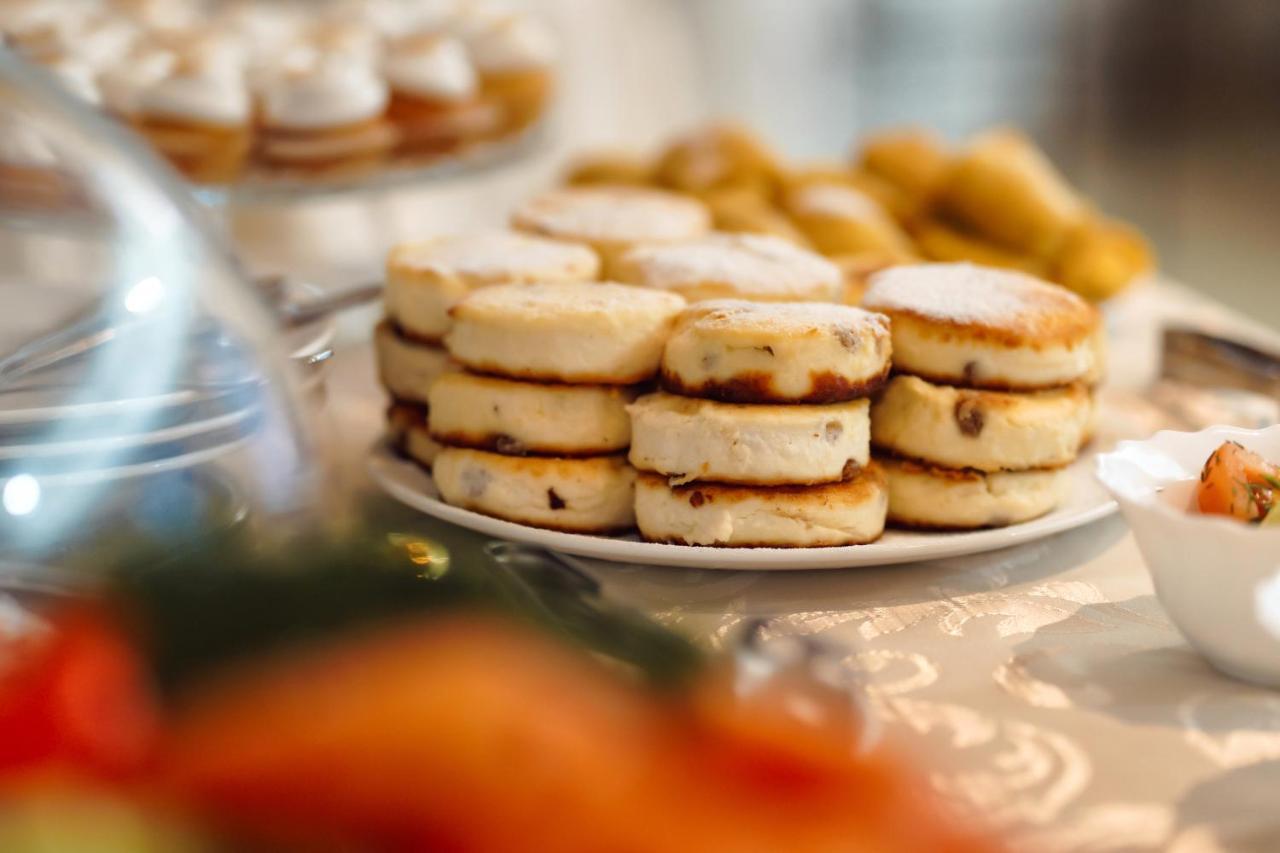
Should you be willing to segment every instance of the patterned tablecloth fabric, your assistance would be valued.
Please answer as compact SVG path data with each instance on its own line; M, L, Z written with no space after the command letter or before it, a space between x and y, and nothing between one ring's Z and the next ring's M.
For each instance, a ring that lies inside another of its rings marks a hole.
M634 604L713 648L724 643L745 620L766 617L773 634L817 636L848 650L843 662L864 684L872 716L890 738L929 761L937 786L1008 830L1021 846L1038 850L1280 850L1280 694L1219 676L1185 643L1156 600L1140 554L1121 517L1114 516L1081 529L999 552L911 565L842 571L765 573L693 571L585 562L611 596ZM1112 343L1112 392L1138 390L1155 375L1157 331L1163 323L1182 319L1263 339L1275 336L1171 284L1143 286L1107 309ZM355 345L340 354L330 384L331 410L342 469L369 490L359 457L378 434L381 409L367 346ZM456 531L447 531L450 543L469 541ZM1230 566L1206 566L1205 571L1230 571Z

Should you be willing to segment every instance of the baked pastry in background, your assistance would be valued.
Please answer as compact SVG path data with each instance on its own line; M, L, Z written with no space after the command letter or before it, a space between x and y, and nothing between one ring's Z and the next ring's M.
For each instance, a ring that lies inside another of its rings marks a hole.
M571 185L589 185L594 184L643 186L652 182L652 168L645 158L623 151L597 151L578 156L571 162L564 175L564 183Z
M679 316L662 355L661 380L665 389L676 394L738 403L834 403L871 395L884 383L890 369L891 349L889 324L883 316L848 306L819 303L759 303L736 300L713 300L692 305Z
M787 193L784 205L793 222L816 250L827 255L850 254L874 250L910 255L912 248L910 238L879 203L853 186L839 183L811 183L795 187Z
M528 381L620 385L631 385L651 378L657 369L667 337L686 300L676 294L613 283L500 285L475 291L452 308L453 326L444 339L452 357L472 371Z
M1061 249L1071 230L1085 218L1087 211L1080 199L1044 154L1021 133L1006 128L980 134L958 153L939 192L938 204L941 211L976 234L1037 258L1050 259Z
M698 482L674 487L657 474L641 472L635 486L636 522L645 540L677 544L724 547L830 547L871 543L880 537L884 529L887 500L885 479L878 466L872 465L846 480L823 485L763 487Z
M514 228L527 233L588 244L600 255L604 278L613 278L618 257L636 245L681 241L701 236L710 230L710 215L702 203L677 194L642 188L615 186L582 186L554 190L535 197L517 208L510 219Z
M451 326L449 311L460 299L477 288L498 284L583 282L597 278L600 271L599 257L585 245L532 236L510 231L486 231L398 244L387 254L385 299L386 313L402 331L421 341L439 342Z
M1138 230L1124 223L1103 219L1091 219L1079 225L1069 233L1064 247L1052 265L1052 278L1089 300L1101 301L1114 295L1136 279L1150 273L1154 268L1154 255L1148 243Z
M831 302L840 300L842 282L839 270L827 260L784 239L767 235L712 233L703 237L681 242L637 246L621 256L614 267L615 277L620 281L678 293L691 302L709 299L728 298L772 302L816 301Z
M785 213L777 208L770 199L749 188L743 187L728 187L704 192L700 197L709 210L714 228L718 231L732 233L748 233L768 235L784 239L799 246L809 247L809 241Z
M951 158L944 141L936 134L921 127L877 132L863 139L856 157L857 166L866 173L889 184L899 192L906 201L906 205L899 218L911 219L930 206L946 178L951 165Z
M655 180L659 185L683 192L698 194L729 188L745 189L763 197L772 196L777 185L779 170L778 159L759 137L741 125L725 123L707 125L673 141L658 159L654 171Z
M355 59L331 57L276 73L262 86L260 114L261 129L256 157L269 168L314 173L353 173L375 168L386 160L399 141L395 127L384 117L389 100L389 87L373 67Z
M1019 253L972 234L961 231L949 224L937 219L924 219L913 226L912 233L921 254L929 260L945 262L970 262L978 265L1017 270L1046 278L1049 267L1045 260L1031 255Z
M459 447L444 447L435 458L431 473L443 498L449 504L518 523L568 532L605 534L626 531L634 526L634 485L636 474L621 455L569 458L507 455Z
M846 301L855 302L863 288L867 269L922 260L961 261L1020 270L1061 283L1094 301L1109 298L1154 268L1152 252L1136 229L1095 213L1065 181L1029 139L1016 131L998 130L977 136L960 153L953 153L939 136L921 129L879 131L867 137L849 164L820 162L787 167L751 133L735 125L715 124L674 139L653 160L610 153L571 171L569 181L581 184L622 183L659 185L704 200L717 231L771 234L799 243L839 261L848 271Z

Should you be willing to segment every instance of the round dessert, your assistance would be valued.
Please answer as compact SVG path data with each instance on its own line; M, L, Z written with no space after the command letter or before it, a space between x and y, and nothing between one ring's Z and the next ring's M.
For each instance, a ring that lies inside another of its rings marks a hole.
M912 252L911 241L881 204L857 188L841 183L814 183L797 186L786 195L785 206L793 221L817 251L827 255L847 254L873 250L903 254Z
M478 78L463 42L457 38L427 31L392 41L383 60L383 69L392 91L387 115L400 131L400 150L410 154L444 152L466 140L492 133L501 121L501 112L496 105L480 98Z
M725 188L744 189L758 196L768 196L774 190L780 169L776 154L748 128L732 124L715 124L698 130L671 143L663 153L655 167L655 177L660 184L683 192L700 194Z
M676 294L612 283L499 285L472 292L452 308L453 327L444 340L454 358L474 371L525 380L593 384L630 385L649 379L656 373L666 339L685 301Z
M877 457L877 463L883 468L888 484L889 505L888 518L892 524L923 529L962 530L1001 527L1034 519L1054 510L1068 494L1070 476L1067 469L1056 469L990 473L941 467L890 457Z
M832 403L868 396L880 387L889 373L891 349L887 319L851 306L817 303L761 303L733 300L713 300L690 306L680 316L662 355L662 383L667 390L677 394L741 403Z
M1087 438L1093 407L1088 390L1081 382L1058 389L1024 393L984 391L936 385L914 376L899 375L893 378L877 398L872 409L871 439L876 448L936 465L989 472L1058 467L1072 463Z
M430 435L428 423L428 409L424 406L401 402L393 402L387 412L387 431L390 442L397 450L425 467L430 468L442 448Z
M509 131L518 131L532 124L542 112L553 90L553 65L556 53L556 42L549 30L537 20L525 15L513 14L494 18L470 29L468 43L471 56L479 72L483 96L501 109L503 127Z
M704 206L695 200L672 193L636 187L598 186L576 186L554 190L532 199L516 210L512 217L513 226L522 231L557 238L587 243L597 250L603 262L605 275L610 276L618 258L627 250L639 244L674 242L701 236L710 229L710 215Z
M676 292L692 302L709 299L728 298L773 302L800 301L840 301L842 280L839 269L822 257L779 237L757 234L715 233L686 242L639 246L623 254L617 263L617 276L620 281Z
M384 116L390 98L386 82L370 64L342 55L334 55L304 67L284 69L265 83L261 92L259 157L269 167L306 172L345 172L362 170L382 163L397 141L397 132Z
M383 321L375 328L374 337L375 357L381 382L396 399L425 404L428 400L428 391L437 378L450 369L451 363L448 352L442 347L415 342L400 335L391 321Z
M943 383L998 390L1035 390L1068 384L1088 376L1095 366L1095 337L1100 321L1098 310L1065 289L1021 273L963 264L927 264L895 267L873 276L862 307L881 312L891 317L895 370Z
M938 204L948 217L971 230L1009 248L1045 259L1052 257L1062 248L1071 230L1086 214L1086 206L1043 153L1023 134L1008 129L997 129L978 135L953 161L941 186Z
M593 251L585 246L505 231L492 231L458 236L449 236L397 245L389 252L386 270L386 312L405 332L423 340L439 341L453 324L448 313L455 303L473 289L494 284L580 282L593 280L599 274L599 260Z
M133 119L135 128L181 172L194 181L205 183L226 183L238 175L248 156L251 144L251 100L243 79L221 66L180 66L170 73L139 88L133 106L137 109Z
M636 481L635 508L637 526L646 540L676 544L727 547L827 547L870 543L881 536L885 524L887 500L884 476L874 464L848 480L826 485L761 487L696 483L672 487L662 476L642 472Z
M634 524L633 504L635 472L621 455L569 459L545 457L514 457L474 449L446 447L438 454L432 467L434 479L443 499L449 504L518 523L568 532L607 533L630 529Z
M568 385L523 382L459 372L440 377L431 388L432 434L443 444L484 449L511 455L537 454L563 456L597 455L625 450L630 440L630 423L625 406L636 397L635 389L605 385Z
M633 421L629 460L638 469L661 474L675 484L700 481L755 485L812 484L835 482L850 477L869 461L869 403L866 399L831 405L796 405L776 406L723 403L659 393L641 397L627 409Z

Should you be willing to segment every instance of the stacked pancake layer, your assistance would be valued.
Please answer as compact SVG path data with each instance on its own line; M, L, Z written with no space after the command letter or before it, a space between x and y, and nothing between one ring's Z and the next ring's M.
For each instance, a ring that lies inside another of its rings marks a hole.
M1029 520L1051 511L1066 497L1067 467L1090 436L1095 408L1089 386L1100 376L1101 360L1098 311L1064 289L1023 274L962 264L928 264L894 268L874 276L863 305L891 317L895 373L871 409L871 441L888 481L890 521L904 526L949 529L997 527Z
M662 392L641 397L627 408L631 416L631 463L642 472L636 485L636 523L646 540L726 547L807 547L858 544L876 540L884 529L886 506L885 480L869 455L869 396L883 381L889 369L890 337L886 318L854 308L819 303L767 303L713 299L685 309L663 351L661 369Z
M453 326L443 339L451 357L463 370L440 377L429 390L430 436L443 447L434 459L433 476L443 499L450 504L519 523L571 532L606 533L634 527L635 470L625 460L632 433L626 408L638 395L635 385L652 379L658 370L663 344L685 302L679 295L614 283L578 283L503 284L471 292L449 310Z
M499 230L397 245L389 254L386 273L385 319L374 331L375 352L381 381L393 399L388 416L390 438L403 453L430 467L441 447L431 438L428 423L429 393L438 378L455 369L442 340L453 324L449 312L458 301L473 290L498 283L561 282L585 282L597 277L600 262L593 251L584 246Z

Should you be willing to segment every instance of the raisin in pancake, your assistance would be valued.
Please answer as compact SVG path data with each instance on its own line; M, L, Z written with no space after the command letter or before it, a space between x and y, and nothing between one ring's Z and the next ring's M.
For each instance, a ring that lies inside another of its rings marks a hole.
M845 401L871 394L881 385L889 370L891 348L888 324L884 317L849 306L814 303L756 303L734 300L713 300L690 306L680 316L662 357L662 381L667 390L679 394L741 403L825 403Z
M1088 389L1082 383L1038 392L1016 393L971 390L933 384L914 376L898 375L891 380L872 406L872 440L877 448L940 466L977 469L988 472L1059 467L1073 462L1088 434L1093 408Z
M658 393L640 398L628 408L632 421L632 441L629 459L637 469L658 473L678 484L695 480L757 485L830 483L846 478L869 461L869 404L867 399L829 405L754 405L725 403Z
M621 455L581 458L515 457L473 449L446 447L438 454L432 467L433 477L443 499L449 504L514 522L568 532L605 533L626 530L634 525L633 499L635 472Z

